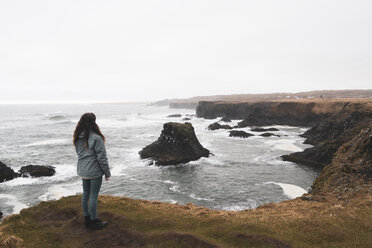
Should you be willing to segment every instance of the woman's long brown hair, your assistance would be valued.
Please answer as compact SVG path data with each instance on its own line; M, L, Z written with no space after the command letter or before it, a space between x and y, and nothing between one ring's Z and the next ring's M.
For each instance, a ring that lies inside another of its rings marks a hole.
M96 118L95 114L91 113L86 113L81 116L81 117L75 129L73 137L73 142L76 147L76 142L82 132L84 132L84 143L86 148L89 148L88 145L89 134L91 130L92 131L97 134L101 136L104 142L105 142L105 138L103 134L101 132L97 124L96 123Z

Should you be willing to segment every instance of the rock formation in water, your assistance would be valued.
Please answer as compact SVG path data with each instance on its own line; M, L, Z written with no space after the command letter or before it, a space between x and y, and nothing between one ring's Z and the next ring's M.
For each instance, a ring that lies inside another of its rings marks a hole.
M52 176L56 173L54 167L50 166L30 165L20 167L22 168L17 172L13 172L15 171L1 162L0 163L0 183L6 181L11 180L17 177L29 177L27 176L35 177Z
M216 122L214 123L213 123L208 126L208 130L212 130L225 129L232 129L234 128L229 125L222 125L217 122Z
M257 128L252 128L251 131L260 132L264 132L275 131L279 131L279 129L275 128L267 128L255 127Z
M156 165L173 165L187 162L197 160L202 157L209 157L210 152L201 145L198 140L195 134L193 126L189 123L183 124L170 122L163 125L163 129L160 136L158 140L142 149L139 153L142 159L150 158L154 161Z
M6 181L11 180L15 178L20 176L21 175L17 173L12 169L4 164L5 163L0 162L0 183Z
M232 120L226 117L222 117L224 118L221 118L220 122L224 122L228 123L232 122Z
M180 114L170 114L172 115L168 115L167 118L173 118L182 117L182 115Z
M56 173L55 168L52 166L48 166L32 165L28 165L26 166L22 166L20 170L19 171L22 175L28 177L26 176L37 177L52 176Z
M273 134L273 133L266 132L261 134L258 136L267 137L272 137L270 136L280 137L280 135Z
M230 135L229 133L229 137L234 137L247 138L255 135L253 135L253 134L245 132L246 131L234 130L233 131L229 131Z

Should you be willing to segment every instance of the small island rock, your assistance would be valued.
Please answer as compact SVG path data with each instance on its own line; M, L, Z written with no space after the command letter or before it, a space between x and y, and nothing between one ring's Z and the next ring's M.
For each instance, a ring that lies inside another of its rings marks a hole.
M53 176L55 173L55 168L52 166L48 166L32 165L28 165L26 166L22 166L18 173L20 173L24 176L38 177L49 176Z
M198 140L195 134L193 126L189 123L183 123L185 124L170 122L163 125L163 129L160 136L158 140L142 149L139 153L141 158L144 159L149 158L153 159L156 165L173 165L187 162L197 160L202 157L209 157L210 152L201 145Z
M280 135L278 135L271 133L267 132L259 135L263 137L268 137L273 136L280 137Z
M232 130L234 131L230 131L229 137L234 137L247 138L255 135L253 135L253 134L245 132L246 131L242 131Z
M257 127L256 128L252 128L251 131L260 132L276 131L279 131L279 129L275 128L265 128L267 129L263 128Z
M231 126L227 125L222 125L217 122L216 122L212 124L211 123L208 127L208 130L212 130L225 129L234 129Z
M6 181L11 180L15 178L21 176L18 173L14 172L14 170L4 164L5 163L0 162L0 183Z
M173 114L166 116L169 118L173 118L180 117L183 115L179 114Z

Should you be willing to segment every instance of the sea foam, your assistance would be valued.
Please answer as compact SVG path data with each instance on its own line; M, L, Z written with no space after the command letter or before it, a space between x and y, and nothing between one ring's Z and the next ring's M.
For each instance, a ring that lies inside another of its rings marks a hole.
M18 200L19 199L15 196L10 194L0 194L0 199L7 199L6 204L6 205L13 206L13 210L12 214L16 214L20 213L21 210L28 207L27 205Z
M293 199L302 196L303 194L307 193L307 191L300 187L292 184L281 183L273 182L267 182L263 184L273 184L277 185L281 187L284 193L288 198Z

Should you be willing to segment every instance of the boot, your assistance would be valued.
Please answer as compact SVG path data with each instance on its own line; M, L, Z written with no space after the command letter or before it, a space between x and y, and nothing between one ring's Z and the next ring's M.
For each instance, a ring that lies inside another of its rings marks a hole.
M84 224L87 229L90 225L91 223L90 215L86 216L84 216Z
M98 219L92 220L91 219L91 223L89 227L93 229L101 229L108 225L108 222L106 221L101 221L101 220L97 218Z

